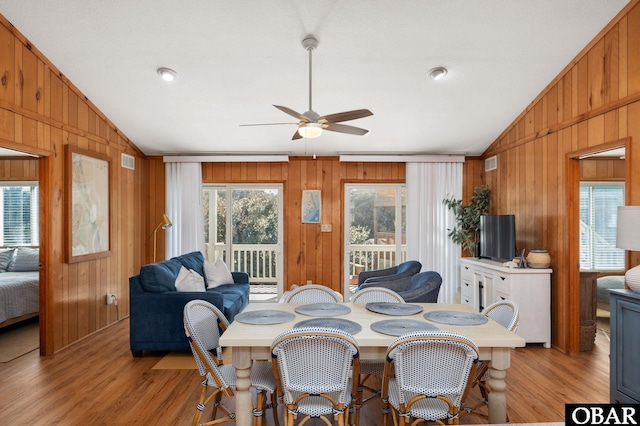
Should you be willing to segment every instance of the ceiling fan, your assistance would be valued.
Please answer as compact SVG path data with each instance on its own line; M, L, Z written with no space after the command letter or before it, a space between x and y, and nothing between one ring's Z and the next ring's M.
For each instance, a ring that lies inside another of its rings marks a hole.
M292 138L292 140L303 138L314 138L320 136L323 130L355 135L362 135L367 134L368 130L338 123L366 117L373 115L373 113L367 109L361 109L325 115L321 116L312 109L312 51L317 48L319 41L313 36L309 34L302 42L302 46L309 52L309 110L302 114L295 111L287 107L278 105L272 105L285 113L299 120L297 123L280 123L246 124L240 126L251 126L293 124L299 126Z

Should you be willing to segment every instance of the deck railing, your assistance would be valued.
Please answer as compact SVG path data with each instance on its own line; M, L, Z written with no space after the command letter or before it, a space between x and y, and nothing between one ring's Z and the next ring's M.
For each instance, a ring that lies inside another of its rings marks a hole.
M400 255L401 259L397 259L396 252L396 244L352 244L350 247L350 275L355 276L362 270L372 270L388 268L406 260L406 246L402 244Z
M240 271L249 273L251 284L276 284L281 273L278 269L277 254L278 245L272 244L234 244L231 259L227 258L225 244L208 244L208 259L213 262L217 257L221 257L232 271ZM350 275L355 276L362 270L382 269L393 266L406 260L406 248L402 245L400 261L396 260L396 246L381 244L363 244L361 245L351 245L350 262Z
M225 244L215 244L212 251L210 248L213 245L209 244L209 259L211 261L221 256L231 271L248 272L251 284L277 284L279 273L277 266L277 245L273 244L237 244L233 245L233 251L230 261L227 257Z

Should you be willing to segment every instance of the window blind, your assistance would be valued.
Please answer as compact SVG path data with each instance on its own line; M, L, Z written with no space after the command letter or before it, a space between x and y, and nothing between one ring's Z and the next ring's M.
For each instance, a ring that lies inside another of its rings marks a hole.
M12 186L5 185L0 187L0 204L2 208L0 232L0 245L7 246L34 245L35 246L39 245L39 200L38 187L36 183L22 184L19 186L12 182Z
M581 269L596 270L623 270L625 266L624 250L616 248L617 207L624 204L625 194L624 185L620 183L580 183L580 263Z

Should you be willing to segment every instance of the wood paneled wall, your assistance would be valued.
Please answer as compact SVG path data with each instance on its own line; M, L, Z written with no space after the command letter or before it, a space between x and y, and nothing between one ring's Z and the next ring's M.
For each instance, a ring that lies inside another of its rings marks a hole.
M614 158L589 158L580 160L580 181L624 181L626 176L626 168L624 159Z
M574 234L577 224L570 220L577 210L574 180L579 180L578 158L575 154L605 147L622 140L628 140L626 175L628 204L640 205L640 98L640 4L634 0L580 53L518 117L483 154L482 159L497 154L499 169L474 176L474 183L487 183L492 190L491 211L496 214L516 213L518 248L528 251L539 247L549 250L553 262L552 291L553 345L561 350L574 353L579 351L579 273L577 261L578 241ZM638 258L630 258L630 264L638 264Z
M33 159L7 158L5 157L0 159L0 181L38 181L38 159Z
M0 14L0 146L38 155L36 171L33 165L34 160L26 161L20 166L15 162L0 161L0 173L7 171L14 179L20 174L39 177L41 200L41 263L40 282L41 354L51 354L129 315L128 277L137 273L148 250L145 231L149 228L146 200L149 182L146 161L143 154L63 75ZM66 144L111 157L112 170L110 186L111 212L111 255L99 259L69 264L65 262L65 185L64 176L67 166L64 153ZM120 168L120 156L123 152L136 157L136 171ZM114 293L121 302L117 305L105 305L106 293Z
M293 284L304 284L309 280L329 286L337 291L342 292L342 266L343 252L342 237L344 230L343 189L345 183L396 183L405 181L405 163L378 163L340 162L338 157L319 157L315 159L308 157L290 157L289 162L275 163L203 163L203 183L282 183L284 190L284 289L288 289ZM321 224L305 224L301 223L301 191L306 189L316 189L321 190ZM322 223L332 225L332 232L320 232Z

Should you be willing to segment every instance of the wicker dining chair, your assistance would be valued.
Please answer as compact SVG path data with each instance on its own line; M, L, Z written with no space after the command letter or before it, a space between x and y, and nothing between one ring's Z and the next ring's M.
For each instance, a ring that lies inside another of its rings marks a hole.
M284 296L282 301L286 303L341 303L342 301L340 295L328 287L320 284L306 284L292 289L289 293Z
M360 362L360 371L361 375L360 384L364 391L365 389L371 394L363 399L361 403L366 404L381 394L381 389L379 385L375 387L371 384L365 384L377 378L381 382L384 369L384 360L367 359ZM359 290L350 299L350 303L360 303L364 304L372 302L405 303L403 298L398 294L392 290L382 287L371 287Z
M302 327L292 329L282 333L275 338L271 347L273 370L276 377L279 398L285 405L285 426L292 426L299 416L303 416L300 423L304 423L311 418L321 418L325 424L331 424L331 420L336 420L338 425L359 424L359 410L357 393L359 377L359 345L350 334L337 329L322 327Z
M236 419L234 414L221 403L222 396L233 396L236 379L234 366L223 364L222 355L222 349L219 344L220 330L224 331L229 326L229 322L220 310L212 304L203 300L192 300L185 305L183 313L185 331L200 374L204 378L201 383L201 392L194 416L192 425L213 425ZM258 426L262 424L264 409L271 408L273 412L274 424L278 426L276 385L271 363L265 361L253 363L250 377L257 396L254 408L254 425ZM200 423L200 419L208 403L214 401L212 409L211 420L205 423ZM216 419L219 410L223 412L224 416ZM267 403L267 394L271 395L271 404Z
M482 313L489 318L494 320L510 331L516 332L519 322L519 312L517 304L510 300L500 300L486 307ZM471 383L470 388L476 387L480 390L482 401L472 407L464 407L466 412L488 419L488 415L483 413L478 412L478 409L488 405L488 396L490 392L488 381L490 377L489 370L490 363L486 361L480 361L475 375Z
M396 292L390 289L382 287L369 287L358 291L351 297L350 302L353 303L386 302L393 303L405 303L404 299Z
M457 333L438 331L420 331L405 334L394 340L387 349L382 393L383 409L383 426L387 425L390 410L395 424L408 424L413 419L421 419L442 424L459 424L459 411L470 380L477 368L479 351L475 344L465 336Z

